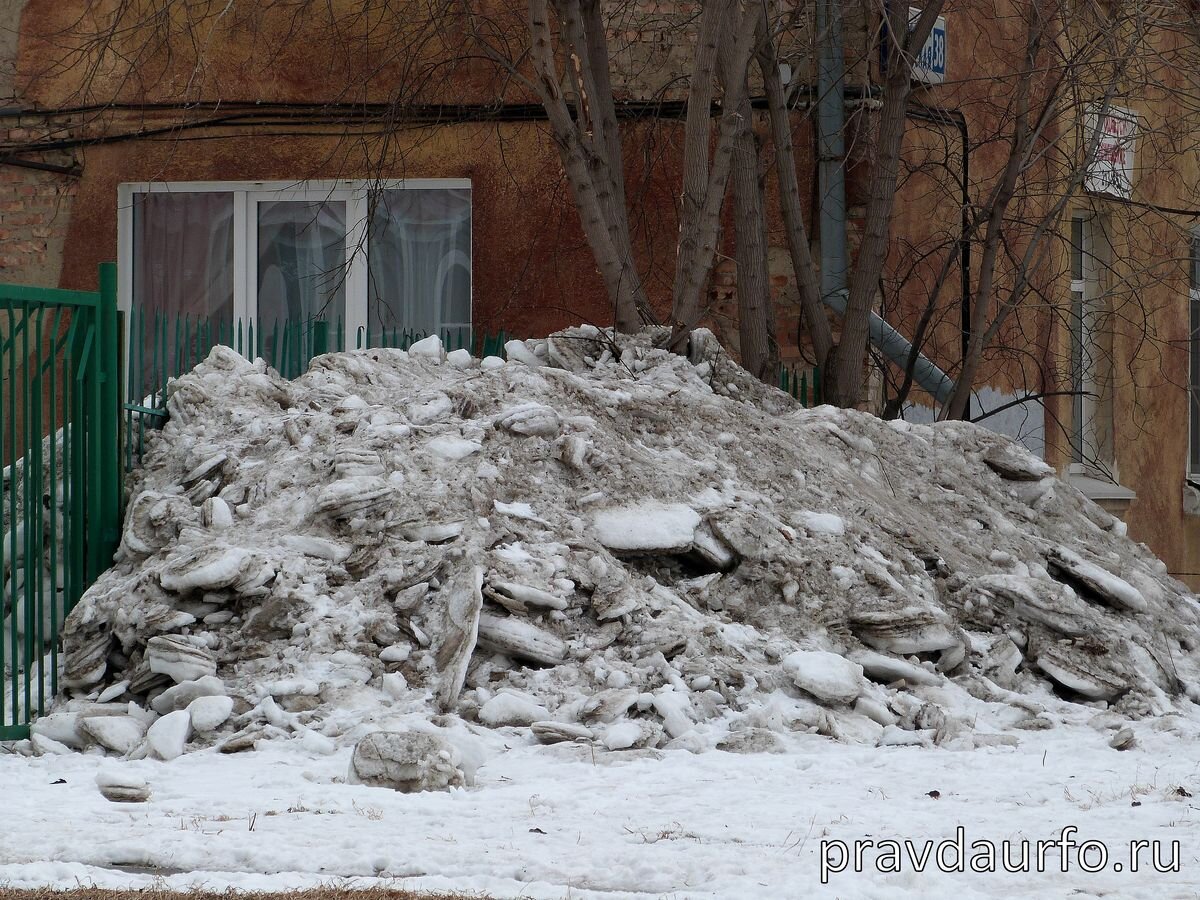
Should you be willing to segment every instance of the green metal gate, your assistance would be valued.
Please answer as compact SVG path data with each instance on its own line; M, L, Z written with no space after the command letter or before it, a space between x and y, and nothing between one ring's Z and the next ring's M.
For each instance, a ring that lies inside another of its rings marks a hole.
M108 567L119 538L121 521L121 471L119 465L119 345L115 263L100 265L99 292L87 292L0 285L0 448L5 466L2 500L0 627L0 741L27 737L29 722L44 712L56 693L59 658L58 639L63 620L89 585Z

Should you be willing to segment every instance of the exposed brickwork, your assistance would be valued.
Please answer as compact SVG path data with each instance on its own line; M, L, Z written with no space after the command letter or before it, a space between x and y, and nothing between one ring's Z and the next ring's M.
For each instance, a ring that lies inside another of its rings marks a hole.
M31 169L10 164L0 166L0 282L57 286L61 268L62 250L76 188L76 179L68 175ZM19 146L42 137L44 130L39 124L16 119L0 132L0 141L9 146ZM70 165L71 159L61 154L42 154L26 157L33 160L60 165Z

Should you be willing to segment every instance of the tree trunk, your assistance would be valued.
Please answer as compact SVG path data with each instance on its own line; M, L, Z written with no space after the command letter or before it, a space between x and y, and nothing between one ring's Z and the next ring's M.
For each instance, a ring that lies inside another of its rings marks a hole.
M753 118L746 82L746 68L737 69L731 48L726 45L720 55L721 73L727 96L735 80L741 80L741 99L735 112L737 127L734 136L731 175L734 206L735 258L736 264L740 354L743 367L760 380L771 382L778 376L778 345L776 337L774 307L770 293L765 215L759 167L759 148L752 128Z
M769 35L761 42L758 59L767 99L774 148L781 209L784 222L787 242L804 317L815 353L818 366L823 366L833 345L831 331L820 296L820 280L812 256L801 203L790 119L773 39Z
M704 5L690 79L684 137L683 162L683 179L679 213L680 218L672 315L672 321L678 337L684 336L698 317L699 296L682 292L687 280L687 267L694 265L700 220L710 177L710 143L715 76L722 30L728 26L733 5L731 0L714 0Z
M747 128L735 141L736 158L733 165L734 223L736 247L737 290L740 346L743 367L760 380L773 384L778 374L779 358L774 305L770 292L767 252L767 239L761 185L758 168L758 149L753 133Z
M623 282L637 285L637 290L631 292L638 320L622 331L628 331L642 324L657 321L641 286L632 246L624 178L623 147L616 115L611 83L607 33L603 21L599 0L570 1L562 4L565 22L570 23L572 56L581 69L584 91L580 103L579 123L585 123L591 132L589 143L597 163L597 180L605 183L606 189L599 194L612 243L621 261Z
M907 105L911 90L911 55L924 44L943 5L942 0L931 0L925 7L915 28L908 30L908 8L906 4L893 5L886 14L892 43L870 181L863 238L857 253L840 340L827 365L824 389L826 402L843 407L855 407L861 399L866 348L871 314L888 246L888 239L897 185L899 157L906 126Z
M578 118L572 117L561 90L546 0L528 0L531 60L536 74L534 85L545 108L584 231L614 309L615 325L620 332L636 332L650 307L632 254L627 212L622 198L618 203L618 193L623 196L623 178L613 174L621 165L619 136L601 135L598 141L581 124L589 118L604 122L603 101L599 101L599 117L589 105L588 90L597 91L596 66L608 67L607 53L598 61L587 51L579 0L563 3L566 36L573 62L579 67L572 77L581 88ZM616 146L617 159L609 158ZM608 83L607 70L602 81Z
M758 24L757 16L751 11L736 17L735 6L729 15L737 26L720 28L719 42L733 40L730 70L743 73L743 77L730 83L724 95L717 142L702 200L694 211L681 219L679 247L673 305L674 325L672 347L678 351L688 334L699 322L702 312L701 296L710 275L717 249L721 209L731 168L735 134L739 126L738 111L746 91L745 73L752 53Z

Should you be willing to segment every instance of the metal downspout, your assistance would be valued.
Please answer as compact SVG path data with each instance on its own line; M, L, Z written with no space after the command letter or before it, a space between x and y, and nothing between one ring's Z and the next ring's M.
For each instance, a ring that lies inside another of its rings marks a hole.
M816 24L819 42L818 77L818 141L820 210L821 300L840 317L845 317L848 302L844 146L845 102L846 98L844 54L841 21L842 0L818 0ZM869 323L869 340L889 360L903 370L907 367L913 344L872 310ZM946 403L955 388L954 381L923 354L918 354L913 373L914 380L940 403Z

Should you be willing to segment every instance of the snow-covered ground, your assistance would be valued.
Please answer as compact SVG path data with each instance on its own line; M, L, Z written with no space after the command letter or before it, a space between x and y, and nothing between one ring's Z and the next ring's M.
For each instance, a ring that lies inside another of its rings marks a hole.
M1200 764L1192 723L1170 717L1137 729L1137 746L1121 753L1108 747L1107 735L1080 723L1026 734L1018 747L959 752L914 747L868 748L803 734L787 754L666 753L659 759L569 745L538 747L513 736L513 749L492 757L479 771L477 788L408 794L341 783L350 750L314 757L294 742L268 742L261 751L232 755L200 750L172 762L120 761L89 755L0 758L0 789L6 805L0 839L0 885L137 887L281 889L331 883L388 884L414 889L480 891L497 898L748 897L1089 897L1154 898L1195 897L1200 890L1200 832L1197 828ZM969 854L972 842L1057 839L1065 826L1077 826L1076 841L1104 840L1111 856L1105 872L1084 873L1071 853L1069 873L1060 872L1058 850L1048 852L1045 873L939 873L933 858L921 874L904 859L900 874L878 873L873 848L862 856L868 871L832 873L821 885L822 840L890 839L938 842L953 837L962 825ZM146 804L112 804L100 797L96 773L115 768L141 774L153 793ZM1162 841L1165 864L1171 841L1180 841L1179 872L1157 873L1145 849L1138 873L1128 871L1128 843L1138 839Z

